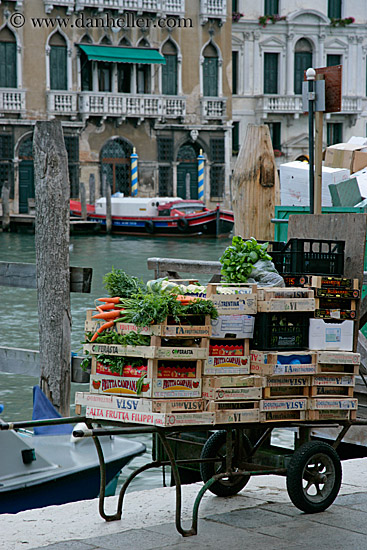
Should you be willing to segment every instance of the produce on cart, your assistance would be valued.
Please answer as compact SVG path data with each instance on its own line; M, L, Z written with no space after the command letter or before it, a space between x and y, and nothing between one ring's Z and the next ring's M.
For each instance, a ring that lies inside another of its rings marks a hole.
M90 392L76 394L77 412L85 405L87 417L94 420L166 427L202 426L215 431L203 447L202 458L214 460L200 464L201 475L209 490L220 496L234 495L244 487L250 476L242 473L251 462L254 453L252 443L243 431L243 426L270 429L275 426L321 421L349 422L355 420L358 403L352 394L361 356L353 349L356 304L360 297L357 279L345 279L333 254L311 257L301 248L305 241L287 249L283 257L275 253L273 259L267 252L268 245L234 236L232 244L221 257L223 279L220 283L203 285L159 279L146 283L115 269L105 277L106 288L111 295L96 301L95 308L87 311L84 350L91 362ZM301 445L292 456L286 471L289 496L297 507L307 512L325 510L335 499L341 483L341 468L337 452L327 443L312 441ZM230 448L232 456L229 476L226 457ZM322 261L322 270L314 270L318 259ZM291 265L297 265L297 272L287 271Z

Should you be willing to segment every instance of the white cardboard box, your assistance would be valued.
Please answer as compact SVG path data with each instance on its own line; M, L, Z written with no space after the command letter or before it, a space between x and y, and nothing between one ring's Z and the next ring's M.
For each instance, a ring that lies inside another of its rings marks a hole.
M212 329L212 338L218 337L219 338L224 338L230 336L237 338L244 338L249 339L253 338L255 317L251 315L219 315L217 319L211 321Z
M354 321L348 320L338 323L327 323L321 319L310 319L309 330L309 348L315 350L334 350L353 351L353 337Z
M286 163L280 165L280 193L281 205L292 206L309 206L309 164L298 161ZM322 167L322 206L332 206L332 201L328 186L346 180L350 177L350 170L345 169Z

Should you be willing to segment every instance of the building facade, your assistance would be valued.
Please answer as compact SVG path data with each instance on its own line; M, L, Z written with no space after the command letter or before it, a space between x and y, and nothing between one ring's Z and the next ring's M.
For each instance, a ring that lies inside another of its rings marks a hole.
M27 212L29 201L34 195L32 140L36 120L61 119L68 154L71 198L78 199L81 181L86 185L89 202L103 194L103 185L109 184L113 193L131 194L130 156L134 150L138 156L138 196L179 196L183 198L197 198L197 158L201 150L205 158L205 201L208 206L221 202L225 207L231 206L229 189L231 148L231 48L232 6L225 0L8 0L0 4L0 186L6 184L10 186L11 212Z
M367 54L367 3L356 0L309 0L306 8L303 0L238 0L233 2L232 54L233 66L233 86L232 106L233 120L232 163L245 136L248 123L269 125L278 164L301 158L308 154L308 115L304 113L302 103L302 85L304 70L310 67L318 68L342 64L342 106L340 112L325 114L323 133L324 146L349 140L353 136L366 136L367 114L366 64Z

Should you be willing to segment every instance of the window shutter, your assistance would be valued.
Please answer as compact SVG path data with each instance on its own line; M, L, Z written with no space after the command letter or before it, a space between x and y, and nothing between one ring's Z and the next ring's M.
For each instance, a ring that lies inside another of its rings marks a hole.
M264 58L264 94L278 94L278 53L265 53Z
M294 82L294 94L302 94L302 84L305 70L312 66L312 52L295 52L295 59Z
M265 0L264 9L264 15L278 15L279 13L279 4L278 0Z
M214 57L205 57L203 67L203 80L204 84L203 88L204 96L215 97L218 95L218 58Z
M340 19L341 17L341 0L328 0L328 16L331 20L331 18L335 18Z
M16 71L16 44L11 42L0 42L0 87L7 87L14 88L17 86Z
M66 47L60 46L51 46L50 55L50 85L52 90L67 90L67 52Z
M165 55L166 64L162 66L162 90L163 94L168 95L177 95L177 55Z

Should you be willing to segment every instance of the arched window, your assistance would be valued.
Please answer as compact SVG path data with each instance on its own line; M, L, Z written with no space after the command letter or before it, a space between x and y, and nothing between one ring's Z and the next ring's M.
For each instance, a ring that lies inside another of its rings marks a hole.
M50 48L50 90L67 90L67 47L65 39L61 35L60 33L55 33L51 38L49 42Z
M162 53L165 58L166 64L162 66L162 93L168 95L177 95L177 50L175 44L169 39L163 46Z
M119 63L117 68L118 88L118 93L131 93L131 77L132 65L129 63ZM130 47L131 45L130 41L125 37L123 37L120 42L119 45L123 47Z
M131 161L132 147L129 142L121 138L109 139L102 148L100 156L101 164L101 176L106 178L106 184L110 184L112 193L119 192L123 192L125 196L129 196L131 187L130 174L130 165Z
M218 96L218 54L216 49L212 44L208 44L205 49L203 53L204 58L203 67L203 95L205 96L214 97Z
M101 92L112 92L112 64L107 62L103 62L99 61L98 64L98 90ZM108 36L105 35L100 43L106 45L112 45L111 41Z
M294 75L294 94L302 94L302 84L304 77L304 71L311 67L312 67L312 45L307 39L303 38L296 43L295 50Z
M136 65L136 89L138 94L151 93L151 66L148 64L141 63ZM149 42L144 38L139 42L138 47L145 48L149 48L150 46Z
M81 69L81 87L82 91L89 91L93 89L93 69L92 62L88 60L88 59L85 53L81 51L80 59ZM82 37L81 43L86 44L92 44L92 39L87 34Z
M9 88L17 88L17 67L16 44L16 40L14 35L8 27L4 27L0 33L0 87Z

